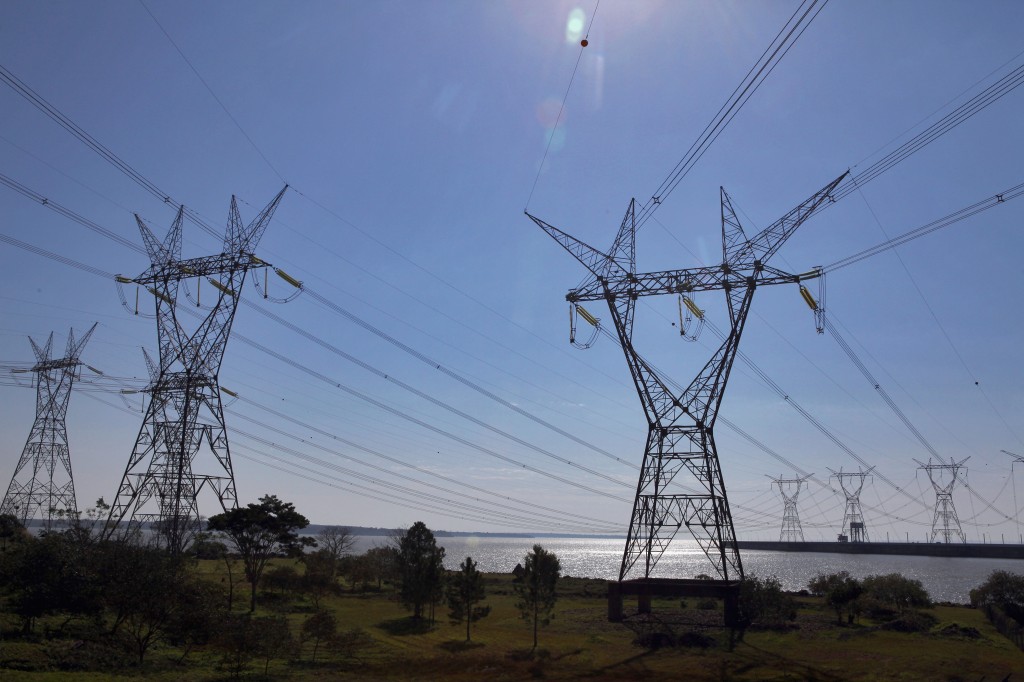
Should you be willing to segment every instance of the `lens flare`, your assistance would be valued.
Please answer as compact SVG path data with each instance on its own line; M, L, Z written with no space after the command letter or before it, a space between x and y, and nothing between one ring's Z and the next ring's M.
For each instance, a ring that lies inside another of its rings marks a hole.
M579 8L575 8L570 12L566 27L566 42L570 44L575 44L582 38L585 25L586 16L583 10Z

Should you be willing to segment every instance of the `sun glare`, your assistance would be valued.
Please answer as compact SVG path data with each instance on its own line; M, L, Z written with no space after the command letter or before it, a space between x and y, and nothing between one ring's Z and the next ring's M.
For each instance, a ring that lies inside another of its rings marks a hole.
M585 27L586 15L582 8L576 7L569 14L566 26L566 42L572 44L577 42L581 39Z

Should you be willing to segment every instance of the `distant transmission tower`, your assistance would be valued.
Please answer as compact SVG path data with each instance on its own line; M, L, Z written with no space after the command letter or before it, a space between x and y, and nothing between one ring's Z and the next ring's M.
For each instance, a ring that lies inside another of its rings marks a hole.
M247 271L268 265L253 253L284 193L287 185L247 227L243 226L234 196L232 200L222 254L185 260L180 260L183 207L179 211L163 243L159 242L141 219L136 217L152 266L134 279L118 277L119 284L134 283L154 295L159 346L158 365L146 356L151 382L146 390L150 397L143 423L108 518L107 533L131 532L149 522L159 544L175 554L185 549L201 526L197 497L205 486L215 493L221 511L237 507L237 496L218 378L219 371ZM197 279L196 301L204 278L213 288L209 311L192 331L185 330L178 304L179 284L188 279Z
M69 331L67 346L63 359L51 359L53 332L42 349L30 338L31 344L38 363L29 370L34 373L37 392L35 421L0 508L0 513L14 515L23 525L40 515L49 529L57 517L78 511L65 421L73 384L80 374L80 354L96 327L95 323L79 341L75 341L73 329Z
M966 543L966 536L961 528L952 498L952 491L961 469L967 470L963 465L969 457L957 462L951 458L949 464L932 464L930 458L927 464L915 459L921 469L926 471L936 494L936 504L933 520L930 541L935 542L936 537L941 534L944 543L950 543L953 535L959 536L961 543ZM942 483L946 475L950 476L948 482Z
M842 529L839 538L840 542L850 542L855 543L870 542L859 498L866 477L869 476L874 467L870 467L867 471L857 472L845 472L841 469L837 472L830 469L832 479L836 478L845 495L845 509Z
M756 287L797 282L820 274L816 271L802 276L790 274L766 265L768 261L801 224L825 201L846 173L752 238L747 238L727 194L721 190L723 261L720 265L640 274L635 273L635 200L631 202L610 250L604 253L533 216L528 216L589 270L591 277L565 297L576 308L582 301L606 301L649 424L649 431L619 578L622 582L638 562L647 580L676 533L685 525L708 557L722 581L742 579L743 571L713 433L713 428ZM634 349L632 337L635 304L639 297L670 294L688 298L695 292L721 290L726 294L731 323L729 335L688 388L678 394L668 387L668 382Z
M771 480L777 485L784 501L784 508L782 525L779 542L804 542L804 537L798 513L797 502L801 488L811 475L800 478L790 479L776 478Z

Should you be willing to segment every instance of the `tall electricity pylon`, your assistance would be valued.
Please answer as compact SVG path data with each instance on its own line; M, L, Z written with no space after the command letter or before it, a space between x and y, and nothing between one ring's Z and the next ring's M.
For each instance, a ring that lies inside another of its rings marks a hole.
M14 515L23 525L40 513L48 530L56 519L68 513L77 513L77 507L65 419L74 382L80 375L80 354L96 327L96 323L76 342L72 328L69 332L64 358L51 359L53 332L42 349L33 339L28 338L38 362L28 371L34 372L37 391L35 419L28 438L0 508L0 513Z
M151 395L145 416L108 519L107 534L136 531L144 523L152 524L157 544L176 554L185 549L201 526L197 497L205 486L213 491L223 512L237 506L237 495L219 386L218 375L247 271L268 265L253 253L284 193L287 185L247 227L243 226L234 196L232 200L222 254L185 260L180 259L183 211L181 207L164 241L159 242L141 219L135 216L152 265L137 278L118 277L118 283L135 283L154 295L159 346L159 363L146 356L151 382L145 391ZM179 285L187 279L207 280L214 290L208 314L190 331L185 329L177 305Z
M932 464L930 458L927 464L915 459L921 469L926 471L936 494L936 505L933 520L930 541L935 543L935 538L941 533L944 543L950 543L953 535L959 536L961 543L966 543L966 536L960 525L952 497L953 488L963 466L969 457L957 463L952 457L949 464ZM949 472L949 482L943 483L943 472Z
M779 478L771 479L773 483L777 485L784 501L784 509L779 542L804 542L804 537L798 513L797 502L801 488L811 475L807 475L801 478L789 479Z
M796 282L819 275L819 271L797 276L766 265L769 259L809 216L830 197L832 191L845 176L846 172L752 238L747 238L725 190L721 190L723 258L721 265L637 274L635 270L635 200L631 201L611 248L605 253L528 214L533 221L588 269L591 277L565 297L575 306L584 301L606 300L649 426L648 436L619 577L623 581L639 562L647 579L677 532L685 525L697 541L722 580L742 579L743 571L713 433L713 428L756 287ZM632 340L634 310L638 297L724 290L731 320L731 332L699 374L682 393L676 394L634 348ZM695 493L669 491L673 487L700 491Z
M857 472L845 472L841 469L837 472L830 469L831 477L836 478L845 496L845 507L843 525L840 536L840 540L855 543L869 542L868 530L864 518L859 497L866 477L869 476L874 467L870 467L867 471Z

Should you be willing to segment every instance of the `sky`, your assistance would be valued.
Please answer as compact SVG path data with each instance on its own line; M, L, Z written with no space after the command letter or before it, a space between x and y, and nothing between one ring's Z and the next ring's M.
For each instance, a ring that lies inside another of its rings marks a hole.
M524 215L524 210L601 249L610 244L631 197L645 202L688 150L798 6L797 2L692 2L632 0L576 3L557 0L382 2L10 2L0 25L0 64L170 197L222 230L234 194L246 223L287 183L289 187L257 250L259 257L304 283L308 291L286 303L273 302L295 291L270 272L268 300L249 281L242 295L219 378L238 398L224 402L240 503L274 492L316 523L486 531L626 533L647 427L620 348L606 336L584 351L569 346L566 292L583 280L584 268ZM1024 60L1024 6L1017 2L831 1L636 236L640 272L714 264L720 257L720 186L727 190L749 234L757 233L847 169L855 175ZM826 314L876 382L944 461L970 459L952 497L969 542L1019 541L1024 472L1003 450L1024 454L1021 290L1024 202L1010 202L827 275ZM759 288L720 415L782 458L774 457L721 421L716 428L719 456L739 538L777 539L784 503L771 479L813 474L797 501L806 540L833 540L842 525L844 499L829 472L875 466L860 495L871 540L925 540L931 531L936 494L918 463L931 455L830 334L819 335L795 285ZM34 360L27 336L64 348L67 333L99 323L81 358L111 379L84 371L66 421L80 508L113 499L142 422L143 393L123 395L110 386L145 384L144 348L156 355L156 321L134 313L135 287L125 287L127 310L113 281L4 243L0 246L0 479L8 483L34 418L35 399L26 374L9 372ZM1022 183L1022 91L1013 91L801 226L772 263L792 273L835 262ZM175 216L173 207L148 193L8 87L0 85L0 173L139 246L136 213L162 238ZM136 277L149 266L146 256L0 186L0 233L102 271ZM697 296L710 324L694 343L679 337L677 299L657 296L638 304L634 346L676 382L687 385L718 344L710 325L729 327L721 292ZM221 242L186 220L183 257L219 254ZM203 497L200 512L217 513L215 499ZM140 312L152 310L152 297L142 291Z

